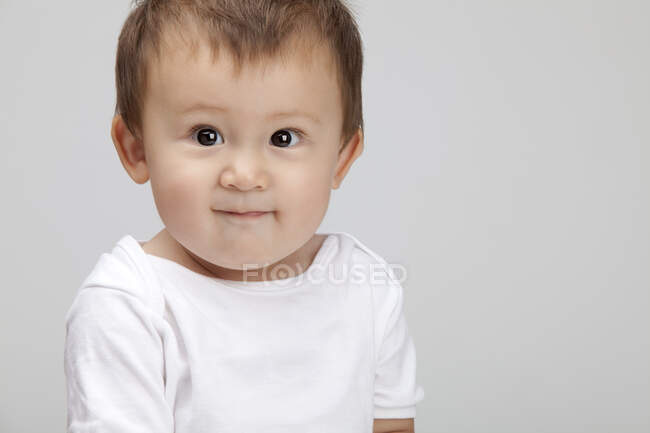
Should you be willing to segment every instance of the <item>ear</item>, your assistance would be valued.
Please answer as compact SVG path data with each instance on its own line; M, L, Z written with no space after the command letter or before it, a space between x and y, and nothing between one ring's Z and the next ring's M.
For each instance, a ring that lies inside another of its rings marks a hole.
M342 151L339 152L338 160L335 173L332 184L332 189L338 189L341 183L355 160L362 154L364 145L363 132L359 127L357 131L352 137L345 146Z
M149 173L145 158L144 146L142 140L137 139L128 129L121 116L118 113L113 119L111 129L111 136L121 162L129 175L137 184L145 184L149 178Z

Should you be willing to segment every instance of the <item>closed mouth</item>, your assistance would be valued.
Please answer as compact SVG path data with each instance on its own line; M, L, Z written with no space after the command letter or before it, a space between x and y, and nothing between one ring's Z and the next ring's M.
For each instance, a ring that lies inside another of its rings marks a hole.
M266 214L272 212L270 211L249 211L241 212L222 210L219 212L222 212L226 214L241 217L258 217Z

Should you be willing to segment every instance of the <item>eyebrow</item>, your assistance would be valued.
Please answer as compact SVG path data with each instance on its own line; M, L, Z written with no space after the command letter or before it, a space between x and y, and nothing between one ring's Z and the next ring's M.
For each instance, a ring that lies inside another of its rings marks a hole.
M293 110L289 111L278 112L272 113L267 116L268 119L288 117L301 117L306 118L314 122L314 123L321 124L321 120L316 116L310 113L305 112L298 110ZM197 111L215 111L228 112L228 109L223 107L217 106L213 106L208 104L202 103L197 103L181 110L179 114L186 114L190 112Z

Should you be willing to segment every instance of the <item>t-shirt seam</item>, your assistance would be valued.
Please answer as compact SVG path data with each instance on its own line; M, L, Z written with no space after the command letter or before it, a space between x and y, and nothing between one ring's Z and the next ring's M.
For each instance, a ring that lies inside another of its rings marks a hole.
M121 248L130 261L133 268L137 273L136 277L141 281L145 289L147 299L144 302L152 313L164 320L164 311L166 301L160 283L159 277L152 267L138 241L133 236L129 235L132 240L127 241L132 245L134 241L140 249L134 248L118 242L117 247ZM153 296L158 296L161 301L161 311L154 307L154 303ZM136 260L137 255L140 260ZM152 284L157 287L151 287ZM146 269L141 268L144 266Z

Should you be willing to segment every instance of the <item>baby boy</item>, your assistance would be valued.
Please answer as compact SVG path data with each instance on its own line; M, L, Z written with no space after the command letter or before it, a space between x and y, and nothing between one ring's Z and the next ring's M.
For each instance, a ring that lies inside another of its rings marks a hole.
M137 3L124 24L119 39L116 63L117 106L110 133L122 164L135 183L151 182L154 200L164 228L147 242L127 235L102 257L79 289L66 317L65 372L68 387L68 432L257 432L308 432L414 432L415 407L425 393L415 380L415 349L404 318L402 287L384 259L347 232L316 233L328 207L331 190L338 188L363 148L361 83L363 60L361 38L349 8L339 0L145 0Z

